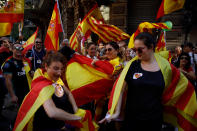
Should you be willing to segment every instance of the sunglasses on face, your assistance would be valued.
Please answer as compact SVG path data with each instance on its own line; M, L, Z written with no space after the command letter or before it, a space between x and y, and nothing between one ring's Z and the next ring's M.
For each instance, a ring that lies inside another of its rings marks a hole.
M107 51L110 52L112 51L112 48L107 48L106 51L107 53Z
M138 48L133 48L134 53L135 52L142 53L144 51L142 50L146 48L144 47L140 47Z
M181 60L186 59L184 60L188 60L188 57L184 56L180 57Z
M15 47L13 48L19 51L21 51L25 48L21 47Z
M35 41L37 42L34 43L39 44L43 43L41 42Z

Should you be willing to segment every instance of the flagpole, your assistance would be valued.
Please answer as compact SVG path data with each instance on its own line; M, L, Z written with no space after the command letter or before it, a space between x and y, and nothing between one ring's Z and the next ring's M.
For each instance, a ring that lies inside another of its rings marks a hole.
M59 7L59 3L58 0L56 0L57 4L57 6L60 18L61 25L63 34L63 38L65 38L65 34L64 29L62 22L61 15Z

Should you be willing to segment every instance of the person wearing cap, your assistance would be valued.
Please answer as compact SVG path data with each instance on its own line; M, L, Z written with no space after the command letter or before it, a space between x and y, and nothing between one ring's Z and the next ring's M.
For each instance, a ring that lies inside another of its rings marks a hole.
M44 48L42 40L40 38L36 38L34 45L31 50L28 51L26 55L26 57L30 59L32 64L32 68L35 72L36 69L41 67L41 64L43 60L44 55L45 57L46 52Z
M18 44L14 44L12 47L12 49L13 55L5 61L5 62L2 66L3 75L5 79L5 83L12 102L18 104L16 105L20 105L21 104L23 99L25 96L29 91L29 86L31 82L31 78L30 74L29 74L31 70L30 66L31 66L30 60L27 60L29 59L23 57L22 52L23 48L22 45Z

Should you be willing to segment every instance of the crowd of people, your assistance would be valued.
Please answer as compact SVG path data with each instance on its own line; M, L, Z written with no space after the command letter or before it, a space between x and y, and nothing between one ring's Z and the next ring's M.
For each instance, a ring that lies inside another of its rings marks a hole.
M133 49L128 48L128 42L124 41L105 43L107 44L90 42L85 43L85 52L83 50L76 52L70 48L68 40L63 40L60 51L46 51L43 43L40 38L36 38L34 45L31 49L24 54L23 47L20 43L12 43L8 38L4 37L0 38L1 43L0 52L0 64L1 68L0 75L0 111L5 110L6 103L4 103L7 93L10 101L17 108L18 116L9 123L9 127L0 127L5 130L18 130L20 125L21 115L28 104L29 100L35 98L35 103L39 97L39 102L33 106L34 110L33 130L38 131L58 131L63 130L70 131L75 130L76 127L64 121L71 121L82 120L82 117L75 115L80 108L91 110L92 119L100 126L100 131L110 130L133 131L145 131L143 130L157 131L161 130L164 123L163 115L166 98L166 91L169 88L178 88L180 85L172 85L174 79L171 70L174 72L181 72L183 76L181 75L182 82L188 80L192 85L184 83L180 88L190 87L197 90L196 76L197 72L197 47L193 47L192 43L185 43L182 47L178 46L171 51L171 57L170 62L161 56L154 52L156 43L152 34L145 32L139 34L135 39ZM108 95L102 98L88 102L83 105L78 106L66 80L65 72L68 64L75 55L86 56L91 62L91 68L99 68L97 62L102 61L108 62L113 68L113 72L107 76L115 84L110 87ZM194 94L195 98L192 109L197 109L196 97ZM115 105L112 111L107 106L111 103ZM177 96L184 94L185 89L177 93ZM97 112L98 105L102 107L102 111ZM5 120L5 116L1 113L0 117ZM114 92L119 94L113 98ZM27 120L24 126L31 120ZM167 76L171 78L168 82ZM177 108L174 104L173 107Z

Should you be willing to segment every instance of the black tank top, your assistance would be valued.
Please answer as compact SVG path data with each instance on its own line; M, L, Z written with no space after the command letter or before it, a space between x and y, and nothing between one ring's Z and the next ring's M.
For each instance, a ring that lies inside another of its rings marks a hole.
M37 111L35 114L33 123L33 127L34 131L37 131L51 129L61 129L65 124L65 122L60 120L52 119L54 118L49 118L44 109L42 105ZM74 113L72 106L68 99L68 96L64 93L65 94L61 97L58 97L54 94L53 93L52 99L57 108L59 108L65 111L70 113Z

